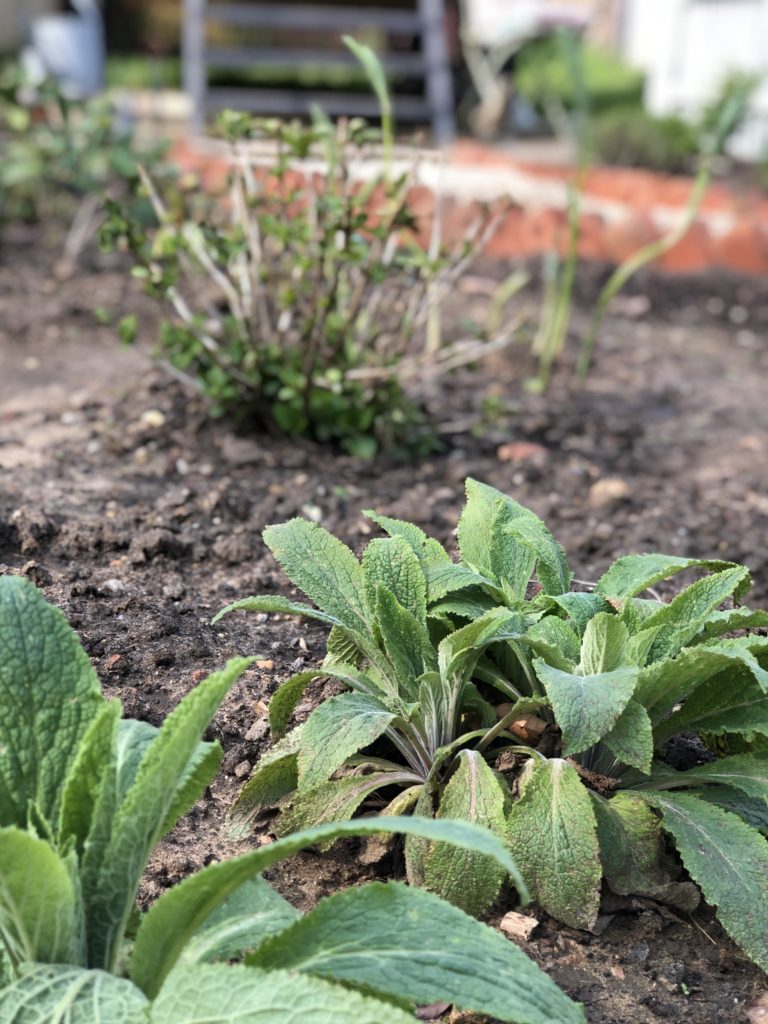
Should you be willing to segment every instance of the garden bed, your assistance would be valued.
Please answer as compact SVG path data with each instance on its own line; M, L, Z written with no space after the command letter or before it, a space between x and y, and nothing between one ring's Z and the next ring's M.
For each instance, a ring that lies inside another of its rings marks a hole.
M567 551L580 579L593 580L622 552L652 550L744 560L755 574L754 606L768 603L766 456L768 449L763 378L768 364L768 285L760 281L698 277L694 283L648 277L619 301L605 329L594 372L580 389L562 367L546 396L531 395L520 385L530 369L515 348L486 368L480 385L458 375L439 399L446 448L423 460L362 462L305 444L254 436L207 418L203 402L158 370L139 352L117 346L114 327L98 324L94 307L120 315L138 309L141 336L152 337L154 312L117 263L90 255L78 275L58 282L39 233L20 231L3 250L0 276L0 570L25 573L65 612L94 661L108 694L121 697L127 715L158 724L195 681L237 653L256 653L260 661L235 687L211 730L226 750L221 774L208 795L162 844L143 886L144 902L203 864L269 838L266 820L247 844L229 841L222 823L226 808L268 740L264 707L275 685L296 668L321 661L325 630L306 621L231 617L212 629L209 619L221 606L247 593L286 592L286 581L259 538L264 525L301 514L317 520L356 548L372 530L359 511L368 507L416 522L443 541L450 541L463 500L462 481L470 474L517 498L544 518ZM732 944L707 910L683 917L653 902L607 897L597 937L545 920L524 947L571 995L584 1002L592 1023L747 1020L745 1008L765 986L765 978ZM280 890L303 909L345 884L402 871L399 863L360 864L358 843L347 842L327 855L305 853L270 874ZM480 438L460 431L485 397L514 404L513 415L497 415ZM485 301L483 279L494 270L480 267L453 302L463 317ZM578 285L586 309L600 272L593 268Z

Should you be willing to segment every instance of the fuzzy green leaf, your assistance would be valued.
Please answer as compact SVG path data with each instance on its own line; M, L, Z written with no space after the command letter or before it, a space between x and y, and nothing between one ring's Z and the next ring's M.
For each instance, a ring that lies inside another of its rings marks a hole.
M536 554L528 545L519 543L507 533L507 529L515 515L516 504L495 489L469 478L466 483L467 501L459 522L457 532L462 561L497 585L506 580L517 600L523 600L536 563Z
M646 711L641 704L631 698L611 730L604 738L605 743L620 762L636 768L645 774L650 774L654 748L652 724Z
M512 806L508 815L507 836L510 849L521 870L533 900L559 920L574 927L589 929L594 925L599 910L601 870L595 817L588 791L574 768L562 759L543 760L537 757L526 764L521 797Z
M729 934L763 970L768 970L768 840L737 816L687 793L641 793L643 797L661 813L665 829L671 833L686 869L701 888L708 902L718 907L718 918Z
M597 583L596 592L610 599L622 601L637 595L658 583L686 569L693 568L703 568L714 572L734 567L735 563L718 560L692 559L654 553L623 556L615 561ZM734 596L741 596L741 590Z
M427 888L473 916L480 916L498 896L506 873L497 862L473 851L453 847L447 844L436 844L426 854L424 868L424 883ZM506 794L499 779L477 751L463 750L459 756L459 765L446 786L440 801L436 817L470 821L487 827L500 836L504 835Z
M563 751L565 755L575 754L585 750L604 737L612 730L633 695L638 677L638 670L632 667L622 667L609 672L592 675L563 672L548 665L542 659L534 659L534 669L542 682L555 713L556 721L563 733Z
M659 818L642 798L629 793L618 793L608 801L590 791L596 817L601 860L606 880L613 891L622 895L638 895L660 900L690 912L699 904L699 896L695 886L688 882L675 882L663 868L664 842Z
M20 980L1 993L0 1022L4 1024L147 1024L149 1004L140 991L130 982L102 971L59 965L35 964L28 969Z
M355 632L364 635L368 633L369 611L366 597L363 570L350 549L318 524L296 518L283 524L267 527L263 534L263 539L292 582L297 586L323 611Z
M546 616L530 628L525 635L525 641L530 648L552 666L566 672L573 672L580 658L580 643L578 634L562 619L555 616Z
M87 912L89 920L94 923L89 934L89 963L113 970L119 950L120 939L134 901L134 895L151 850L161 835L168 814L174 804L179 787L196 761L200 738L227 692L254 659L237 658L230 660L224 670L213 674L197 686L166 719L141 764L135 781L127 793L115 819L110 840L105 850L97 887L92 891Z
M237 888L266 869L302 849L348 836L366 836L379 833L403 833L407 835L422 835L428 840L452 842L495 857L509 872L515 873L517 868L504 844L489 832L465 822L439 821L424 818L392 817L329 823L289 836L265 847L226 861L209 865L164 893L144 916L136 938L130 969L132 979L150 997L155 995L186 945L215 910L223 904Z
M298 780L297 760L303 734L303 726L299 726L278 742L264 754L254 768L250 777L241 790L230 812L230 816L235 825L236 834L248 833L250 823L263 808L274 804L297 786Z
M699 799L713 803L741 817L748 824L768 837L768 800L764 798L754 798L745 796L743 792L729 786L717 786L698 790L695 795Z
M623 622L613 614L603 612L597 614L588 621L584 632L581 647L580 671L586 675L595 675L612 671L620 667L624 661L625 650L629 637L627 628Z
M739 607L722 611L714 611L707 618L701 634L704 639L711 639L736 630L762 628L768 627L768 612L761 610L753 610L746 607Z
M247 961L259 967L283 968L324 977L416 1003L429 1003L443 998L458 1007L519 1024L576 1024L585 1021L581 1009L563 994L546 975L513 944L432 894L395 883L373 883L328 897L300 921L259 948Z
M401 537L375 539L369 543L363 554L362 565L369 608L376 608L378 585L382 586L409 612L420 622L426 622L426 597L427 587L424 572L418 558L406 540Z
M598 594L590 592L571 592L552 596L543 596L542 605L554 605L566 612L580 635L583 635L585 628L590 619L600 612L611 612L612 608L606 599Z
M439 563L428 567L426 574L428 589L428 597L430 608L450 594L471 589L481 588L498 596L502 595L501 591L497 588L492 580L466 566L452 563Z
M394 719L396 715L376 698L358 693L346 693L325 700L313 711L304 726L302 742L298 755L298 785L300 790L309 790L327 781L343 764L347 758L372 743L381 736Z
M392 537L403 537L417 556L425 572L428 566L451 562L450 556L438 541L429 537L418 527L411 523L378 514L370 510L364 510L363 514L382 528Z
M435 652L425 625L399 603L393 594L379 585L375 604L377 626L386 655L394 670L395 675L393 680L397 693L410 701L415 697L416 681L424 672L433 671L436 667Z
M479 653L487 646L502 639L521 638L523 634L524 624L520 615L509 611L505 608L496 608L450 635L440 642L438 649L438 662L441 677L447 680L455 674L468 675Z
M280 596L263 595L247 597L234 602L221 609L210 621L215 624L226 615L238 610L258 612L299 615L314 619L337 628L343 625L342 620L321 610L300 602L295 602Z
M67 863L46 841L15 827L0 828L0 939L5 943L14 962L79 963L84 955L83 936L81 931L79 894Z
M243 883L218 909L213 912L183 951L180 962L187 963L240 958L244 952L258 947L265 938L280 932L301 916L300 912L278 894L260 875Z
M97 677L75 634L60 611L46 603L41 593L27 580L21 577L3 576L0 580L0 824L26 826L29 803L36 803L46 821L56 821L64 783L82 740L92 721L105 704Z
M263 971L236 965L198 965L177 969L172 973L152 1006L149 1024L296 1024L300 1021L315 1024L413 1024L413 1016L398 1007L318 978L285 971Z
M345 821L353 816L365 799L377 790L387 786L418 782L418 777L409 772L378 772L370 774L349 776L321 783L311 789L297 791L291 799L290 807L282 812L275 828L283 835L305 828L335 821Z
M768 754L748 753L733 755L682 771L676 771L666 766L655 775L651 781L654 789L658 790L712 784L717 784L735 787L750 797L768 799Z

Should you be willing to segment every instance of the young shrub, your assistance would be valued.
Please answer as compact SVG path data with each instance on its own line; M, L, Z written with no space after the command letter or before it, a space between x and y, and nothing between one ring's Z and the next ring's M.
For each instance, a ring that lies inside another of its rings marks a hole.
M391 116L382 73L370 49L354 45L382 105L382 134L357 118L333 124L318 112L310 125L224 114L220 126L231 147L229 193L216 207L201 210L197 193L170 207L147 176L144 183L155 207L156 223L145 229L116 204L102 235L105 245L127 245L135 261L134 272L174 315L162 324L157 353L212 398L214 413L231 412L269 430L335 444L355 455L369 458L379 448L431 448L435 442L422 408L431 380L500 346L500 341L442 343L439 305L465 264L473 240L481 241L491 227L482 216L469 231L466 243L450 254L441 252L437 232L425 253L412 234L416 224L408 196L415 179L411 157L403 170L393 169ZM261 140L274 155L271 167L254 167L253 140ZM383 148L378 168L365 160L370 144L380 140Z
M409 1005L444 1000L503 1021L543 1024L553 1020L584 1024L584 1014L513 944L435 896L394 883L366 885L327 898L303 917L260 877L265 869L302 848L347 836L399 831L484 855L525 890L505 845L486 831L462 822L394 818L322 825L228 861L211 864L168 891L142 916L135 906L136 889L151 850L212 779L222 754L219 744L199 742L218 705L250 660L235 659L192 691L158 730L142 722L121 720L119 702L107 702L73 630L27 580L3 576L0 585L0 1019L20 1024L52 1020L102 1021L106 1024L192 1024L211 1019L289 1024L301 1016L318 1024L404 1024L414 1020Z
M418 813L467 817L498 830L500 819L532 895L547 911L572 926L591 928L598 914L601 879L618 893L645 895L691 909L699 899L693 882L677 879L665 855L665 836L673 841L688 873L718 911L723 926L759 965L768 967L768 668L768 637L746 631L768 626L768 613L723 603L740 601L750 584L747 568L729 562L652 554L620 557L590 590L576 590L562 549L536 515L493 488L470 479L458 531L459 563L413 525L370 514L391 536L370 542L361 562L320 527L297 520L266 530L265 539L292 580L312 598L319 610L276 598L249 598L230 607L311 615L333 626L325 665L288 680L273 698L269 713L274 731L281 735L308 679L318 674L342 679L352 691L324 702L261 760L235 808L242 815L283 798L280 828L290 829L325 815L325 803L350 815L374 792L400 787L384 814L414 803ZM500 891L481 859L459 868L459 857L411 838L406 846L409 874L476 912ZM732 754L678 771L663 760L668 740L692 732L707 742L724 737ZM642 595L657 583L690 568L708 571L668 603ZM497 759L506 749L517 755L513 764Z

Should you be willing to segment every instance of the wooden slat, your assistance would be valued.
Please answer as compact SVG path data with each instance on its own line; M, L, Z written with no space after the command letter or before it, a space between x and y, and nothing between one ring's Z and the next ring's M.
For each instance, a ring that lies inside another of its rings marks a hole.
M311 64L325 67L344 66L359 66L357 59L350 52L325 49L242 48L226 47L208 47L204 55L207 66L217 68L245 68L254 66L282 67L289 65ZM387 72L412 75L416 77L425 77L425 61L420 53L391 53L379 59Z
M318 106L331 116L338 115L377 117L380 111L376 98L365 94L345 93L326 91L297 91L266 89L213 88L208 89L205 104L206 111L211 112L227 108L252 112L257 115L273 115L302 116L307 114L313 105ZM395 116L402 120L418 121L429 118L430 109L426 100L420 97L406 96L395 96L394 101Z
M414 11L363 7L346 8L285 3L247 3L215 3L206 5L206 18L207 22L255 28L279 27L341 31L370 26L392 33L417 34L421 32L421 21L418 13Z

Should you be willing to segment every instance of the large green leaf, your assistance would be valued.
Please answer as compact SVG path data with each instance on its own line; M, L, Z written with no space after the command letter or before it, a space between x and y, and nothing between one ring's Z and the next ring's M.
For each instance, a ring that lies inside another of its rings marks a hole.
M363 554L362 565L369 609L376 607L377 587L381 585L406 609L420 622L426 622L426 595L427 587L424 572L417 556L406 540L401 537L375 539L369 543Z
M696 791L696 798L711 802L739 816L749 825L768 836L768 800L764 798L756 798L748 797L742 792L734 788L726 786L715 786Z
M244 952L255 948L268 937L281 931L301 916L299 911L284 899L261 876L245 881L218 909L214 911L184 949L180 961L186 963L240 958Z
M41 593L25 578L6 576L0 579L0 825L26 826L29 803L35 803L46 820L52 823L57 819L64 781L88 727L105 703L97 677L75 634L60 611L46 603Z
M470 673L479 654L486 647L501 640L522 637L524 626L522 616L503 608L494 608L479 618L445 637L440 643L438 649L438 660L440 675L446 681L456 675L465 679Z
M102 971L71 966L34 964L29 968L21 979L0 994L0 1024L147 1024L149 1003L137 987L128 981ZM167 1019L163 1024L171 1024Z
M630 793L618 793L608 801L590 790L596 817L601 860L606 881L614 892L624 895L633 894L661 900L691 912L699 902L698 892L692 883L674 881L663 867L664 841L659 818L643 799Z
M325 663L322 667L302 671L282 683L271 699L268 712L271 732L278 737L282 736L294 710L310 682L317 678L327 677L336 679L345 683L353 690L366 694L382 693L381 689L369 676L365 675L352 665L339 661L332 664Z
M557 595L541 595L535 602L544 607L556 607L566 612L580 635L583 635L586 625L592 617L600 612L612 612L612 607L606 599L600 595L592 592L570 592Z
M620 667L624 662L625 651L629 636L626 625L615 615L607 612L601 612L592 617L586 625L581 644L581 652L580 671L587 675L595 675L612 671Z
M123 932L134 901L134 895L151 850L162 833L168 814L176 800L179 787L196 761L200 739L222 700L234 683L254 659L237 658L230 660L224 670L213 674L197 686L166 719L157 737L148 749L135 779L116 815L110 840L105 850L98 881L88 899L89 939L89 966L114 969Z
M309 790L325 782L343 765L347 758L370 744L382 735L395 718L395 714L376 698L358 693L345 693L323 701L312 713L304 725L302 741L298 756L298 789Z
M457 532L462 561L496 584L506 581L517 599L523 599L536 563L536 553L526 544L519 543L506 531L515 514L515 503L493 488L469 478L466 483L467 501L459 522Z
M130 969L131 977L148 996L155 995L184 948L206 921L242 884L281 860L307 847L349 836L365 836L381 833L399 833L424 836L427 840L452 842L494 857L509 873L516 874L517 868L504 844L491 833L465 822L432 820L427 818L391 817L329 823L289 836L267 846L227 861L210 865L164 893L143 917L136 939Z
M323 782L311 789L298 791L292 796L289 808L283 811L275 827L284 834L320 824L346 820L353 816L364 801L377 790L393 785L397 786L417 784L421 781L419 776L406 771L397 772L385 771L362 775L350 775L339 779Z
M532 626L525 635L525 641L528 647L552 666L566 672L574 671L580 658L580 639L576 631L565 620L552 615L548 615Z
M149 1024L315 1024L413 1024L413 1016L396 1006L321 979L286 971L263 971L236 965L197 965L193 967L181 967L173 972L152 1005Z
M593 675L563 672L536 658L533 663L535 671L543 683L563 735L563 753L568 755L584 751L609 733L613 728L632 697L638 679L638 670L633 667L622 667L609 672Z
M768 971L768 840L736 815L687 793L638 793L661 813L665 829L671 833L686 869L701 888L708 902L718 907L718 918L730 935L762 969Z
M655 790L663 790L710 784L717 784L735 787L750 797L768 799L768 754L746 753L726 757L683 771L676 771L666 766L655 773L647 785Z
M303 736L303 726L298 726L266 752L255 766L252 774L241 790L230 812L231 820L236 823L236 832L248 830L252 821L264 807L270 806L295 789L298 783L297 759Z
M263 539L288 576L318 607L356 633L367 634L370 615L366 596L364 575L360 564L350 549L318 524L298 517L280 525L270 526L263 532Z
M399 603L395 596L379 585L377 589L375 608L377 626L386 655L394 670L395 693L407 700L412 700L416 692L416 681L424 672L436 669L437 659L425 625Z
M686 569L695 568L703 568L714 572L734 567L735 563L718 560L692 559L655 553L623 556L615 561L597 583L596 592L608 598L620 601L636 596L656 584ZM740 596L743 590L739 590L736 596Z
M428 600L430 607L441 601L448 595L460 592L481 592L495 595L496 599L500 600L502 596L502 590L495 584L493 580L479 573L465 565L449 562L433 564L427 567L426 574L428 589Z
M73 878L73 872L63 858L44 840L13 826L0 829L0 944L5 944L13 962L17 964L38 961L48 963L80 963L85 955L79 893Z
M650 774L654 748L653 732L650 719L644 707L636 700L630 699L611 730L604 738L605 743L620 763L632 766L645 774Z
M283 968L337 980L383 994L424 1004L444 999L459 1008L472 1010L500 1020L530 1024L567 1024L585 1021L580 1007L570 1001L539 968L512 943L434 895L396 883L374 883L331 896L285 932L265 942L247 961L261 968Z
M507 833L509 846L528 886L532 898L556 918L574 927L590 929L594 924L599 910L601 870L595 816L589 794L574 768L564 760L535 757L526 764L521 798L512 805L508 816Z
M495 860L469 850L445 844L434 844L426 854L423 871L425 887L474 916L482 914L498 896L507 873ZM464 750L459 753L459 764L444 790L437 813L438 818L466 820L487 827L500 836L504 835L506 794L499 779L477 751Z

